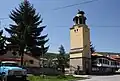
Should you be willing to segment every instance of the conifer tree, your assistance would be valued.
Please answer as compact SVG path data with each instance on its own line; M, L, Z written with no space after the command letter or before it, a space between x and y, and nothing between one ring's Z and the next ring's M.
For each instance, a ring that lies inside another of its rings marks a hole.
M5 29L10 35L9 39L8 37L7 39L9 43L10 41L10 44L8 46L11 48L19 48L17 49L19 53L21 56L21 65L23 65L23 57L25 52L27 51L31 52L33 56L40 56L42 54L46 53L49 47L50 46L45 47L45 45L48 40L47 38L46 40L47 35L43 35L42 37L41 33L46 26L40 26L42 22L41 15L40 16L37 12L36 14L36 9L29 3L30 2L26 0L20 4L19 7L20 8L15 8L15 10L12 10L10 16L9 14L10 19L12 19L13 20L15 24L10 24L10 27L9 28L5 28Z
M59 54L57 58L58 58L58 66L63 74L65 73L65 68L66 60L65 56L66 52L65 54L65 50L62 44L59 48Z
M6 39L3 35L2 37L3 33L3 30L1 30L0 33L0 55L2 55L6 54L7 51L6 46L6 42L5 44L6 40Z
M90 50L92 55L95 51L95 47L93 47L93 45L90 41Z

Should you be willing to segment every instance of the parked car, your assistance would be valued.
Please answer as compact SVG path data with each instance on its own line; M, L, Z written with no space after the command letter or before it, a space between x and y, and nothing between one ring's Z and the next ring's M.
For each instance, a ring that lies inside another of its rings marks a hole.
M26 69L21 68L18 64L17 62L13 61L1 61L0 64L0 77L1 81L14 81L12 80L16 81L14 80L18 81L18 80L22 81L26 81L27 76L27 72Z

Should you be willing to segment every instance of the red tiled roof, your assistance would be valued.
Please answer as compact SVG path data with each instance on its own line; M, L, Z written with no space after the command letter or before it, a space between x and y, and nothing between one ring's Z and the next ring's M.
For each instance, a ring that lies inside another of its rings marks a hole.
M0 58L0 60L5 61L21 61L21 59L19 58Z
M116 55L110 55L111 58L120 58L120 56Z
M118 60L116 59L111 57L107 57L113 60Z
M119 60L113 57L109 57L99 54L92 54L92 56L96 56L105 57L109 59L119 61Z

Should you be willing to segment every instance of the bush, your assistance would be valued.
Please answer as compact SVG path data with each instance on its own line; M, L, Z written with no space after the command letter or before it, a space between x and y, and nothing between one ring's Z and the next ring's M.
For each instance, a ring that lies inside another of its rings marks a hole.
M82 80L87 78L79 77L75 77L71 75L60 75L58 76L45 76L44 78L41 76L29 76L28 79L30 81L69 81Z
M62 79L67 77L64 75L58 75L57 78Z

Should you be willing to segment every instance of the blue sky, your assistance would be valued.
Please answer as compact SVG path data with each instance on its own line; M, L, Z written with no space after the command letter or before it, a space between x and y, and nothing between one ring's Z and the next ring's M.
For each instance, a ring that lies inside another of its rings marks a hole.
M89 26L91 35L91 40L95 47L96 51L118 52L120 52L120 12L120 4L119 6L120 0L100 0L85 4L82 4L70 7L57 10L53 10L56 8L65 6L73 4L80 3L86 1L91 1L89 0L29 0L34 6L36 9L41 15L43 19L43 25L47 25L47 26L44 31L43 34L48 34L48 38L50 39L48 43L50 46L49 52L58 52L58 47L62 44L65 48L67 52L69 52L70 46L70 41L69 28L72 27L73 23L72 19L76 14L78 9L82 10L87 14L85 14L87 18L87 25ZM24 0L1 0L0 7L1 12L0 13L0 19L2 18L6 18L1 20L1 24L0 26L2 30L4 27L8 27L9 23L13 23L12 22L9 18L10 11L16 7L18 7L18 4ZM8 35L5 31L4 34L8 36Z

